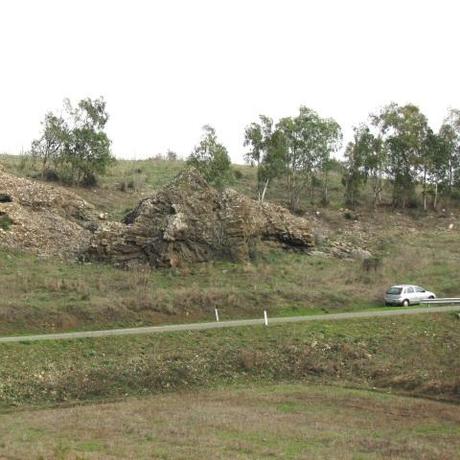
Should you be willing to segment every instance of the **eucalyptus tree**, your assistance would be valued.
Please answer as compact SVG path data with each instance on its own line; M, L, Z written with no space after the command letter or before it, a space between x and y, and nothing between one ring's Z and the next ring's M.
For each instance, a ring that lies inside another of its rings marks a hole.
M340 126L332 119L321 118L314 110L301 106L297 117L287 117L280 120L276 127L282 140L285 175L290 207L293 211L298 210L301 195L305 192L308 186L313 190L314 179L321 175L323 187L323 199L327 199L327 177L329 166L330 155L339 148L342 138Z
M448 176L447 180L449 190L452 191L453 187L460 187L460 110L456 109L451 109L448 115L440 128L439 135L445 143L448 150L448 163L447 161Z
M374 150L375 139L368 126L363 124L353 128L354 134L353 141L349 142L345 151L345 170L342 178L342 182L345 188L344 196L346 205L353 207L356 205L359 197L360 191L366 180L366 162Z
M266 153L263 158L258 169L258 180L264 184L263 189L259 197L260 201L264 201L265 194L269 183L281 178L286 177L286 164L285 160L286 144L286 138L280 130L276 129L272 132L266 147Z
M254 122L247 126L245 130L244 146L249 147L249 151L244 154L245 161L257 167L257 193L260 201L264 200L265 194L270 181L278 175L278 170L276 166L277 137L273 131L273 119L264 115L259 116L260 123Z
M45 114L45 118L42 124L43 129L40 138L33 141L31 147L30 153L34 159L38 159L41 163L41 172L43 178L52 164L57 161L62 151L65 142L68 137L68 129L63 118L57 116L51 112Z
M71 122L72 128L69 130L68 137L64 145L63 161L70 165L71 179L80 184L92 184L95 180L95 175L104 173L109 164L114 161L110 148L111 142L105 131L105 127L108 120L109 116L106 110L106 104L103 98L99 98L94 100L87 98L80 101L74 109L71 105L69 100L66 101L67 111L71 118Z
M397 206L406 207L415 196L415 185L422 165L425 145L429 129L427 119L417 106L409 104L403 106L393 103L384 107L378 115L371 115L373 125L379 128L388 156L386 173L393 184L393 204Z
M370 184L372 191L372 199L373 207L376 208L377 204L381 201L386 163L386 154L381 137L373 133L369 126L365 124L353 128L354 132L354 136L353 141L348 144L345 153L345 170L342 182L345 187L345 203L349 206L354 207L357 203L361 189L366 183Z
M422 180L423 189L422 193L424 210L427 210L427 200L428 190L433 194L433 206L436 210L440 189L443 191L448 189L449 164L449 160L451 156L452 146L448 137L445 136L446 132L442 129L439 134L434 133L430 128L426 140L426 145L423 157L423 182Z
M215 129L206 124L203 128L203 135L198 145L194 149L187 159L187 164L197 168L208 182L216 186L221 186L230 181L232 176L231 165L231 161L227 150L224 145L218 142Z
M45 117L42 134L40 138L32 142L31 153L33 157L40 159L42 166L42 175L52 166L60 179L69 182L88 185L95 183L97 174L103 174L108 166L114 159L110 150L111 142L105 132L105 126L109 118L106 108L106 104L103 98L95 99L95 101L89 98L80 100L75 109L67 98L64 102L64 108L63 115L57 116L50 112Z

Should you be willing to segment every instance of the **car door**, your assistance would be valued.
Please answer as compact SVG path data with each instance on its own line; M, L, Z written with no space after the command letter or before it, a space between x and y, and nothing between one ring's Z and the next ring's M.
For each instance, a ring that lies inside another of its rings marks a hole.
M415 294L418 302L422 300L425 300L427 296L426 294L426 290L421 287L417 286L415 288Z
M406 290L406 298L409 299L410 303L417 303L417 298L413 287L407 287Z

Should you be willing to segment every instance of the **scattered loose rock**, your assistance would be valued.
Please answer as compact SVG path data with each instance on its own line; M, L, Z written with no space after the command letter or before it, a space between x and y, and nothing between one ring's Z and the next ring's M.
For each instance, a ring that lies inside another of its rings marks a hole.
M41 254L52 255L73 255L88 245L91 232L85 227L94 217L94 208L78 196L62 187L56 187L19 177L6 173L0 164L0 214L8 217L12 224L3 227L0 233L0 247L28 250Z

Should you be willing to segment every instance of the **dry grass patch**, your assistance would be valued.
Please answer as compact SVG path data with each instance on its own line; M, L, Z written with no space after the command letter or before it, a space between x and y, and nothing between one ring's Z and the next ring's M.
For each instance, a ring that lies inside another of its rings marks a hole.
M14 458L142 458L200 459L205 458L227 459L266 458L309 459L313 458L432 459L457 459L460 446L460 413L456 405L335 387L292 385L269 386L184 393L129 400L123 402L24 412L0 415L0 454Z

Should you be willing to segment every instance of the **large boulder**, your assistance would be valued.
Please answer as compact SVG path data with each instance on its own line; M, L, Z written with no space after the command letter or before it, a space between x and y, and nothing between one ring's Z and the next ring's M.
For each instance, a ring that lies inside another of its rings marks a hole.
M230 258L234 260L246 260L252 256L260 243L269 240L282 247L305 251L314 246L310 227L307 221L292 214L282 207L267 203L262 204L230 189L218 190L210 186L196 170L190 169L179 174L175 179L152 196L141 201L136 208L131 211L121 223L109 222L100 225L92 238L88 252L90 258L109 262L121 266L128 266L138 264L149 264L155 267L166 267L177 266L184 262L201 262L224 258Z

